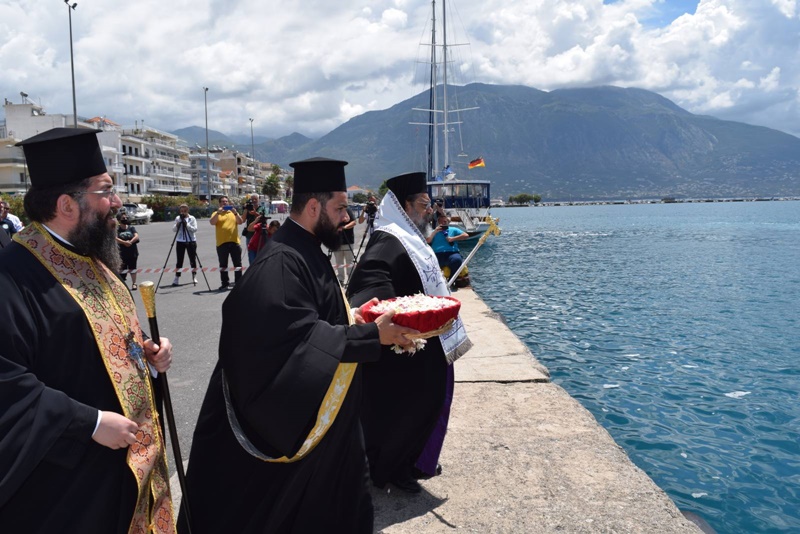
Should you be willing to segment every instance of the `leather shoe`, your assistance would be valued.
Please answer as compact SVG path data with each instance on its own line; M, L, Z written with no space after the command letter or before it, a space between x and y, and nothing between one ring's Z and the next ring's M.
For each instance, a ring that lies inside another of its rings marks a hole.
M421 485L415 480L409 479L405 479L403 480L395 480L391 482L396 488L407 493L416 494L420 493L422 489Z
M442 471L442 466L439 464L437 464L434 475L431 475L415 467L413 468L414 474L414 478L418 480L427 480L435 476L441 475Z

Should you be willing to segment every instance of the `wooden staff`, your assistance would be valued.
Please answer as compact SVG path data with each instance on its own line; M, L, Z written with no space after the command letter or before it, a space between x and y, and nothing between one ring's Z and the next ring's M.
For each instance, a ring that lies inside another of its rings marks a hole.
M181 504L184 508L188 527L191 534L190 524L192 524L190 514L186 482L179 441L167 378L166 372L160 372L157 377L163 393L164 410L168 426L182 495ZM157 321L155 303L155 284L151 281L145 281L138 285L148 319L151 332L151 339L160 344L160 338Z

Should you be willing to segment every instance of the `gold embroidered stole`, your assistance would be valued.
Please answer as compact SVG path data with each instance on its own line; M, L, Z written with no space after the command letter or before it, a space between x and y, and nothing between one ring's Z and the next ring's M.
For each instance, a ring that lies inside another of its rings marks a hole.
M357 368L358 363L339 363L318 412L315 424L297 453L291 458L285 456L278 458L269 457L257 449L244 434L237 419L231 402L227 381L223 373L222 379L223 389L229 421L236 439L245 450L254 457L270 463L291 463L301 460L313 450L321 441L332 425L343 403ZM349 304L343 292L342 293L350 325L354 324L353 318Z
M142 372L129 356L126 335L132 332L134 341L141 346L142 336L134 302L125 285L103 264L72 252L61 245L39 223L33 223L14 236L16 240L28 249L62 285L82 309L90 325L105 366L125 416L139 425L135 443L128 448L127 464L135 476L138 486L138 495L133 517L129 527L129 534L151 533L170 534L176 533L167 469L166 452L147 368Z

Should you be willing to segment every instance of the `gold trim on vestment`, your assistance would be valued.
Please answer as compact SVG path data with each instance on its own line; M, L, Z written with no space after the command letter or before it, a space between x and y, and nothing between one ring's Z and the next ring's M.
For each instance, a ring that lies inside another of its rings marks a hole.
M129 528L129 534L153 532L160 534L172 534L176 532L166 461L166 453L150 381L129 357L126 336L132 333L134 341L141 345L143 340L134 302L126 287L105 265L91 258L74 253L66 248L38 223L33 223L14 236L49 271L82 309L91 329L124 415L139 425L135 443L128 447L126 462L136 479L138 488L137 501Z

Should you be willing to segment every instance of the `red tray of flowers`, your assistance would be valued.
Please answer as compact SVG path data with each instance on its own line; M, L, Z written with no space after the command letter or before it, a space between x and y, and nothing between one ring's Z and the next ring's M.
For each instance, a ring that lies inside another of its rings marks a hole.
M419 294L411 296L399 297L373 303L367 303L361 309L362 316L366 322L373 322L381 315L393 308L396 312L393 318L394 323L424 332L432 332L444 326L448 321L457 317L461 304L459 300L449 296L431 296Z

